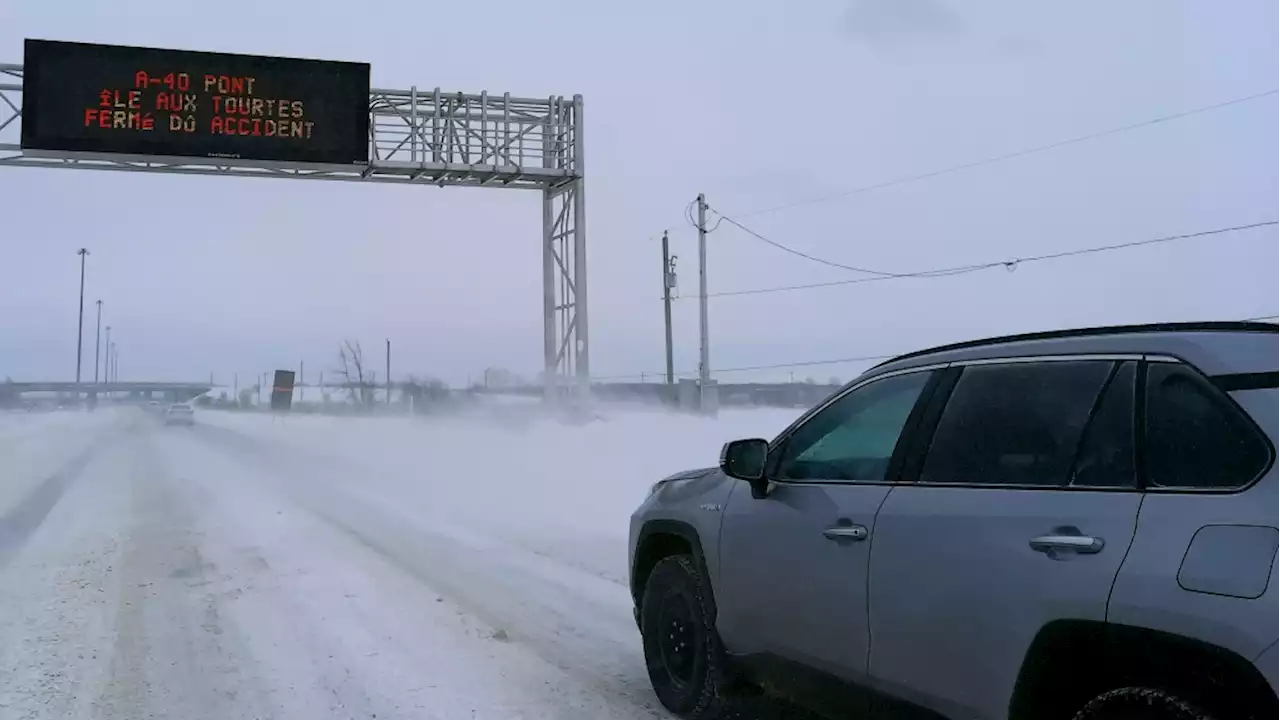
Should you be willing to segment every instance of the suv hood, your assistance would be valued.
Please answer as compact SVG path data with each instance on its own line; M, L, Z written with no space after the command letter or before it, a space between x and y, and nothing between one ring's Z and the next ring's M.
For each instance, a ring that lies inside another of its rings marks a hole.
M682 471L664 478L659 482L664 482L686 480L694 480L702 478L719 471L719 467L711 467L709 468L702 468Z

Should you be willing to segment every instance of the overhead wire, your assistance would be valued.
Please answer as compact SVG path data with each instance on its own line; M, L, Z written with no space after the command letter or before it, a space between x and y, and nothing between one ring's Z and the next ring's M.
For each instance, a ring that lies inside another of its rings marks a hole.
M1280 94L1280 89L1273 89L1164 115L1105 130L1069 138L929 171L900 177L854 188L837 193L784 203L754 210L733 213L736 217L745 218L808 205L818 204L878 190L903 185L1040 153L1177 120L1215 111Z
M896 273L849 265L812 255L777 242L746 226L737 219L775 212L796 207L820 203L951 174L1173 121L1280 94L1280 88L1264 91L1104 130L925 172L892 179L836 193L728 215L708 206L719 218L710 233L725 221L775 248L820 264L866 274L872 277L814 283L725 291L709 293L708 298L805 290L906 278L929 278L971 273L1001 267L1012 271L1022 264L1093 254L1280 225L1280 221L1274 220L1032 256L902 273ZM717 368L714 372L737 372L836 364L889 359L897 355L880 355L729 368ZM595 380L661 376L661 372L596 377ZM685 208L685 220L690 226L698 227L690 202ZM1277 319L1280 315L1246 318L1244 322Z
M858 284L908 278L936 278L976 272L997 268L1004 268L1012 271L1021 265L1073 257L1237 232L1258 228L1280 225L1280 220L1264 221L1159 237L1015 258L1009 260L991 261L902 273L893 273L853 267L818 259L821 263L869 274L873 276L842 280L724 291L708 293L708 297L722 297L786 292ZM766 240L772 245L780 245L745 227L731 218L722 216L732 224L745 230L755 237Z
M772 240L732 218L713 210L719 217L758 239L774 247L783 251L817 263L846 270L883 276L889 274L878 271L847 265L808 254Z
M756 238L774 247L789 253L820 264L861 273L869 274L885 278L914 277L931 276L941 274L954 274L959 271L968 272L989 267L991 265L977 265L938 271L927 271L916 273L895 273L848 265L829 260L800 251L775 241L748 227L731 217L725 215L709 207L717 216Z
M812 255L773 240L742 224L739 219L805 205L818 203L949 174L1043 152L1201 114L1280 94L1280 88L1264 91L1108 129L934 170L880 182L829 195L728 215L708 206L719 218L715 226L707 229L707 233L716 231L722 221L727 221L760 240L786 252L827 266L884 277L918 277L935 275L942 276L978 271L1004 264L986 264L917 273L894 273L863 267L853 266ZM698 225L692 214L695 200L684 207L684 216L687 223L696 229Z

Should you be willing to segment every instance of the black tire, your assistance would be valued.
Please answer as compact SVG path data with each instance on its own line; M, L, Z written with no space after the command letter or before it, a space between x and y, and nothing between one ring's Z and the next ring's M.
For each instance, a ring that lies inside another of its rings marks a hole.
M1125 687L1103 693L1088 703L1074 716L1074 720L1215 720L1215 716L1174 695L1159 689L1144 687Z
M724 708L724 688L728 675L724 653L714 626L711 591L692 555L682 554L664 558L653 569L646 583L641 604L641 629L646 667L654 690L663 707L687 720L711 720L720 716Z

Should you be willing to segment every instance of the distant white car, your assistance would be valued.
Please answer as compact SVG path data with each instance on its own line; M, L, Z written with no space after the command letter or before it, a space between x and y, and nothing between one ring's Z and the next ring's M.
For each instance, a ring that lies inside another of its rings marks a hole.
M164 425L183 425L192 426L194 423L194 409L190 404L177 403L171 405L165 410L164 421Z

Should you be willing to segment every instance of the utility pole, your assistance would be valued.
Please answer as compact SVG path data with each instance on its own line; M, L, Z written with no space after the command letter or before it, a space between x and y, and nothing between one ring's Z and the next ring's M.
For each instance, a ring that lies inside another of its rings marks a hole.
M663 265L663 299L664 305L665 339L666 385L674 385L673 339L671 303L672 299L672 291L676 285L675 264L676 258L669 254L669 233L665 230L662 239Z
M94 380L95 386L99 381L99 372L101 347L102 311L103 301L100 299L96 301L97 311L95 351L95 365Z
M386 343L385 373L386 393L386 404L390 407L392 400L391 395L392 391L391 370L391 341L387 338Z
M709 413L709 386L710 382L709 351L707 263L706 250L706 211L707 207L704 194L697 195L697 215L699 270L699 315L700 337L699 389L700 407L703 413Z
M76 373L76 379L77 390L76 397L78 402L80 398L79 391L79 386L81 379L82 345L83 323L83 309L85 274L85 261L89 251L85 248L80 248L77 252L81 259L80 276L79 310L78 327Z
M103 360L104 368L103 376L105 382L112 382L111 370L112 366L111 350L112 346L111 339L111 325L106 325L105 344L106 352ZM114 392L110 395L114 398Z

